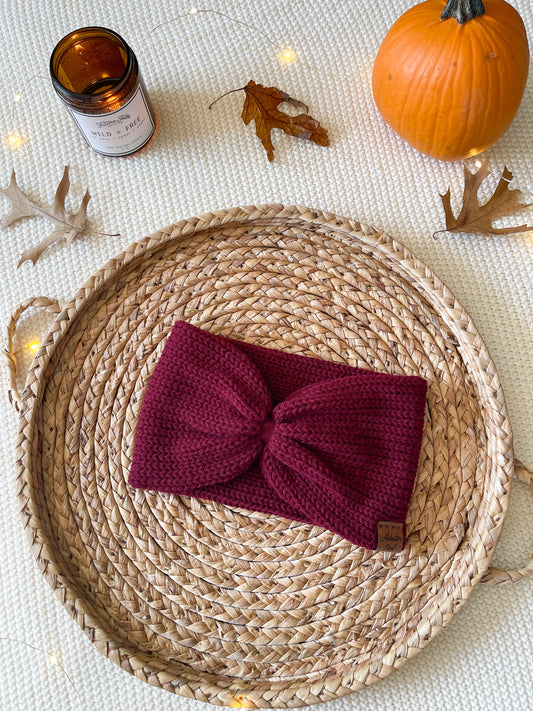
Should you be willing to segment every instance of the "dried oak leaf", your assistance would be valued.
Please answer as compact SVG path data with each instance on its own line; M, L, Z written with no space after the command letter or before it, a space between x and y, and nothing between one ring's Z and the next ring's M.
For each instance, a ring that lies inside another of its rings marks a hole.
M15 171L12 172L10 183L7 188L0 188L0 193L9 199L11 203L11 210L2 220L0 228L4 229L17 220L25 217L38 216L43 217L54 222L56 226L53 232L46 237L37 245L23 252L17 266L30 259L34 264L45 250L55 242L63 238L70 244L75 237L84 233L87 227L86 209L91 196L87 190L82 200L79 210L73 214L67 213L64 203L70 187L69 172L69 166L65 166L63 176L56 191L52 207L44 207L40 206L25 196L16 183Z
M450 194L450 189L441 197L445 213L446 223L446 230L439 230L438 232L446 231L460 233L480 233L488 236L509 234L533 230L533 228L526 225L498 228L492 226L493 221L522 209L530 207L533 203L523 204L518 202L520 190L508 188L513 175L505 166L496 189L490 199L481 206L478 197L478 192L481 185L490 172L484 161L477 172L472 173L464 166L464 181L463 202L461 210L458 216L454 217L451 207Z
M232 91L245 91L245 99L241 115L243 122L247 125L253 120L255 121L256 133L261 140L270 162L274 160L274 148L271 137L272 128L282 129L286 134L302 139L309 140L321 146L329 146L328 132L313 118L308 113L308 107L303 103L274 87L265 87L250 80L246 86ZM292 116L282 111L278 108L281 103L286 103L297 109L301 109L302 113Z

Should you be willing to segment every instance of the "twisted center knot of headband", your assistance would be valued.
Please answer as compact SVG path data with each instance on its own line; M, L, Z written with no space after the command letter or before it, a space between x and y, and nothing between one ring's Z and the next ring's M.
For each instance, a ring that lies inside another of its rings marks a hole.
M275 423L269 414L262 424L259 435L262 442L266 444L268 443L272 435L273 431L275 427Z
M378 373L231 340L197 328L185 322L177 322L153 373L142 405L129 481L132 486L198 497L326 527L360 546L375 548L378 521L405 522L418 464L424 418L426 383L421 377Z

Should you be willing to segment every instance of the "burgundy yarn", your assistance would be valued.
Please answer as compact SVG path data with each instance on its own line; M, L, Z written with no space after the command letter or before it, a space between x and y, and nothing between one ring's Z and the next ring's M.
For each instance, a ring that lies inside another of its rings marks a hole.
M250 344L212 334L184 322L176 322L150 380L139 417L129 484L135 487L190 496L275 515L324 527L357 545L372 549L377 545L377 524L381 521L405 523L418 466L424 420L426 381L420 377L384 374Z

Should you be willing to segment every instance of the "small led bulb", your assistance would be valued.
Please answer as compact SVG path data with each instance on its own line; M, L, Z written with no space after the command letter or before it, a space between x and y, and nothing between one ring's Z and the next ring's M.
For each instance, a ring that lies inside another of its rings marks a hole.
M295 51L290 48L287 48L280 53L279 57L283 64L289 64L296 60L296 55Z
M23 146L25 142L21 134L18 131L14 131L5 137L5 142L10 149L15 150Z

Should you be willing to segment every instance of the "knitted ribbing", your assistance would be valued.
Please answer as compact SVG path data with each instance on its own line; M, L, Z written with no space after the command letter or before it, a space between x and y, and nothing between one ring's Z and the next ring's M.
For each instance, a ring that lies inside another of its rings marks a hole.
M357 545L372 549L377 545L377 524L381 521L405 523L417 470L424 422L426 381L420 377L386 374L258 346L215 335L184 322L176 322L150 379L139 417L129 482L130 486L206 499L324 527Z

